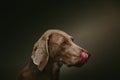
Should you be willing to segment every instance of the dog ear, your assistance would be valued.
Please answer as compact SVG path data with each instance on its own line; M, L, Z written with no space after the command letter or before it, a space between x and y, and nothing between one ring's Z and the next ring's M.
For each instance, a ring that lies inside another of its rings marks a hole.
M37 65L40 71L42 71L45 67L48 61L49 57L48 44L49 37L51 33L50 32L49 30L48 32L44 33L41 37L35 44L33 48L32 55L31 57L33 61L33 63Z

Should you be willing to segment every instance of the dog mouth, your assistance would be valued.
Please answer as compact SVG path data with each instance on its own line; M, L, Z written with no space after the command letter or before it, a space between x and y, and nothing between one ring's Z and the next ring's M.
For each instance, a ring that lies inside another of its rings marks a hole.
M80 67L87 62L90 56L91 55L86 52L83 52L82 51L81 56L77 62L75 64L69 65L67 66L70 67L75 66L76 67Z
M83 65L83 64L87 62L90 56L91 55L86 52L82 52L81 55L80 59L78 61L75 65L75 66L79 67Z

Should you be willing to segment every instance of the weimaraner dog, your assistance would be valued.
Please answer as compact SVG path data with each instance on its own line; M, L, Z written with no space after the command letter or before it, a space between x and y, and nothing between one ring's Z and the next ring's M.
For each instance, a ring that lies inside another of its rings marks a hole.
M33 49L30 61L22 71L18 74L17 79L18 80L59 80L59 74L61 66L64 64L68 66L74 66L79 67L83 65L88 60L89 56L88 52L74 43L73 41L73 37L64 32L60 30L49 30L45 32L41 37L35 44L33 48Z

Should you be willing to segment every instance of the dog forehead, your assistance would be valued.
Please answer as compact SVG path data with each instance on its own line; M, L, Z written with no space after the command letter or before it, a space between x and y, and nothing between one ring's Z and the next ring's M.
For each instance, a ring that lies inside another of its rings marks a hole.
M68 37L69 38L73 36L68 35L68 34L61 30L49 30L45 32L47 33L45 34L50 34L54 33L52 34L56 33L66 37L67 38Z

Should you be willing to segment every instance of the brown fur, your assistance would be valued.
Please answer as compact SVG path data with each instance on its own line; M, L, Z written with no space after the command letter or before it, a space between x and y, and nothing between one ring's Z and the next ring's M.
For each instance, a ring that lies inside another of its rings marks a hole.
M48 30L48 31L44 33L41 37L35 44L33 48L33 50L31 58L29 62L23 70L18 74L17 79L18 80L58 80L59 78L59 72L62 65L65 64L68 66L77 66L77 64L76 64L80 59L82 51L86 51L84 49L78 46L74 43L73 42L73 38L64 32L59 30ZM83 64L78 64L81 65Z

